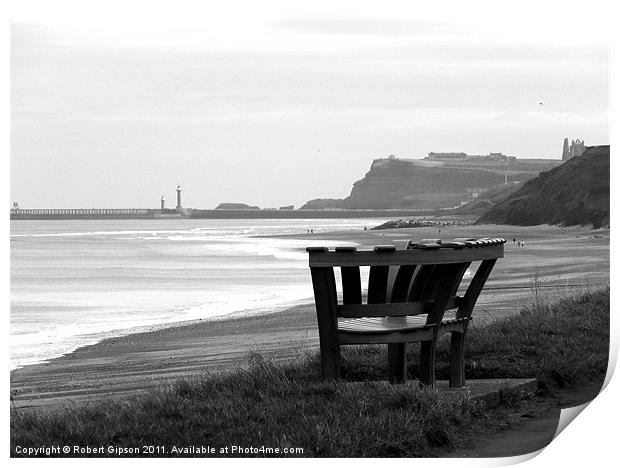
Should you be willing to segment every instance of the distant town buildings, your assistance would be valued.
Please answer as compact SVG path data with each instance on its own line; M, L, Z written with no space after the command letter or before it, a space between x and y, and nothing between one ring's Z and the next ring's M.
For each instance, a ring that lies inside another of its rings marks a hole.
M446 161L463 160L472 160L495 161L503 161L516 160L516 156L507 156L500 152L491 152L487 155L469 155L463 152L445 152L437 153L431 151L425 159L428 160Z
M440 153L430 152L425 159L430 160L462 160L467 159L468 155L462 152L458 153L454 152L448 152Z
M562 161L566 161L577 156L581 156L585 152L586 148L584 140L576 139L578 140L572 140L569 147L568 138L564 139L562 158Z
M474 200L478 198L484 193L488 190L488 187L484 187L482 188L467 188L465 191L466 196L466 200L469 201Z

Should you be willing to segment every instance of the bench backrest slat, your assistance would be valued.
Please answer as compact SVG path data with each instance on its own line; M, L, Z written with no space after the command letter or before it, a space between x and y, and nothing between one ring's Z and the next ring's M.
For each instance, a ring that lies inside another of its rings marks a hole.
M387 299L387 295L389 271L389 266L385 265L380 266L371 266L369 273L368 294L367 303L370 304L385 303Z
M408 316L428 313L432 309L433 303L420 301L418 302L384 303L348 305L346 304L337 306L337 313L339 317L348 318L375 317L396 316Z
M471 315L476 302L497 260L496 259L482 261L470 283L457 311L457 318L469 318Z
M377 317L394 316L407 316L431 313L434 303L430 301L418 301L416 302L407 302L375 304L343 304L337 306L337 316L345 318ZM460 303L462 298L453 295L449 300L445 310L457 308Z
M434 306L427 316L427 324L441 323L450 298L455 294L462 279L471 262L463 262L465 263L445 264L437 265L430 276L431 280L427 283L426 288L422 293L422 299L427 300L431 299L434 300Z
M432 275L437 265L421 265L416 274L411 285L408 296L408 301L417 301L421 300L423 296L423 292L427 289L426 286L431 283Z
M373 251L343 252L336 252L330 251L309 253L309 267L358 266L419 265L471 262L503 257L504 250L503 245L489 245L482 247L474 247L459 249L419 250L396 250L391 252Z
M361 304L362 302L361 279L359 266L351 266L347 267L342 267L341 272L343 295L343 304Z
M412 279L418 266L416 265L404 265L399 267L395 277L394 283L391 292L391 298L390 302L394 303L399 302L405 302L408 300L409 292L411 285Z

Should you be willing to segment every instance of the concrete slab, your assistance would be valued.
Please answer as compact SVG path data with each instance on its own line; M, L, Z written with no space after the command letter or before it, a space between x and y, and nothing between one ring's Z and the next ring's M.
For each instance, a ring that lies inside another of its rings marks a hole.
M508 392L522 394L532 393L536 391L538 382L535 378L530 379L474 379L466 381L466 386L459 388L449 388L449 382L446 380L436 380L436 389L441 399L456 399L466 395L474 400L485 402L484 403L487 408L493 408L500 404L502 397L502 392ZM409 388L418 390L421 385L418 380L411 380L404 384L392 384L386 381L346 382L341 383L346 386L365 386L370 391L378 393L392 391L399 388L405 390Z
M530 379L474 379L466 381L466 387L449 389L448 380L441 380L436 382L436 388L442 398L457 398L463 395L469 395L472 399L484 402L487 408L492 408L498 406L501 401L502 392L532 393L536 391L538 383L537 379L534 378Z

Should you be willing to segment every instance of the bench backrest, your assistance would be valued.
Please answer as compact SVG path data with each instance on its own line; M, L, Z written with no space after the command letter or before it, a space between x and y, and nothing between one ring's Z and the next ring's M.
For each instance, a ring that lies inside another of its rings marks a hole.
M419 244L411 248L398 250L393 246L377 246L373 250L359 251L352 247L337 247L333 252L324 247L309 247L308 252L317 309L320 321L335 325L338 317L348 318L398 316L427 314L427 325L441 323L445 310L457 308L457 318L469 318L478 297L497 259L503 257L505 239L472 239L441 244ZM460 284L471 263L481 262L463 297L456 296ZM360 267L369 266L367 302L363 303ZM342 301L338 303L334 269L339 268L342 281Z

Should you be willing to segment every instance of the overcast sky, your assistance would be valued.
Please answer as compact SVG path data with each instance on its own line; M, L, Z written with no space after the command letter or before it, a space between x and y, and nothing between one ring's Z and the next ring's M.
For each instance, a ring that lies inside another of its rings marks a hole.
M226 9L183 10L183 1L173 13L157 7L123 10L113 1L104 8L53 16L41 11L16 16L11 31L11 197L23 207L158 207L162 192L173 207L176 184L182 184L185 207L211 208L222 202L243 202L268 207L302 203L316 197L346 197L354 181L364 176L373 159L395 153L396 157L421 158L431 151L461 151L476 155L498 151L524 158L561 158L563 137L584 138L587 144L608 144L608 47L599 9L582 10L567 2L561 11L540 8L534 3L487 3L476 8L441 2L441 8L423 11L388 1L359 3L357 8L333 8L319 1L308 2L307 8L276 2L226 2Z

